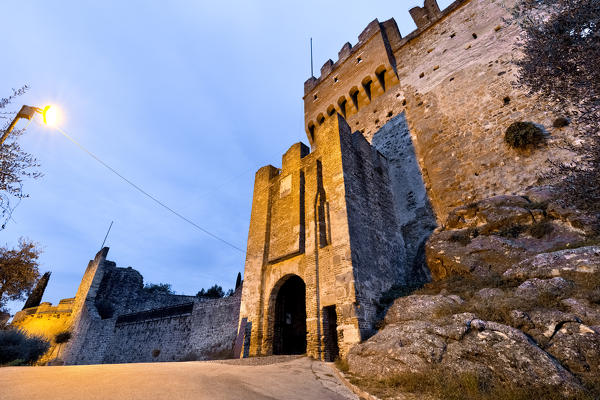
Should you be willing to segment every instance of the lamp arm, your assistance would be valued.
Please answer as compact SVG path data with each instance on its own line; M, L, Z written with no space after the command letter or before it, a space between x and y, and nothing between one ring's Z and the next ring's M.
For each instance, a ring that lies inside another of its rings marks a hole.
M0 140L0 145L1 147L8 136L12 131L16 125L19 119L23 118L31 120L36 112L42 113L42 110L36 107L32 107L23 105L21 109L17 114L9 126L4 132Z

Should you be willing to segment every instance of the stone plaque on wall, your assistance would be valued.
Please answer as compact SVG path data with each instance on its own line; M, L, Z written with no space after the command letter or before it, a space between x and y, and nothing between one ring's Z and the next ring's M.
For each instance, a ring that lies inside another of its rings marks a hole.
M283 258L299 254L304 252L304 177L302 172L298 171L281 178L277 184L271 189L274 191L270 207L271 211L270 220L269 251L269 262L273 262Z

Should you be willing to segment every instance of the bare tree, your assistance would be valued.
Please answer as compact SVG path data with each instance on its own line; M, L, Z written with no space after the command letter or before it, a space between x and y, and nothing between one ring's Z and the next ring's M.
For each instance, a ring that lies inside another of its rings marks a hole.
M556 105L556 109L565 117L555 120L554 127L561 127L571 123L577 127L582 140L580 145L571 144L566 147L577 155L577 159L569 163L552 162L552 172L543 176L558 190L564 202L595 215L600 214L600 65L600 0L521 0L513 10L513 15L523 31L521 44L523 55L516 63L519 68L518 85L525 88L545 101ZM600 233L600 222L597 227Z
M22 199L29 196L23 190L23 181L28 178L36 179L40 177L41 173L36 169L39 165L33 156L23 151L17 139L23 134L24 129L15 129L0 148L0 230L4 229L7 223L11 218L13 211ZM24 94L28 89L27 85L17 90L13 89L13 93L9 96L5 98L0 98L0 119L5 119L3 130L4 132L16 114L16 112L8 111L9 106L14 99Z

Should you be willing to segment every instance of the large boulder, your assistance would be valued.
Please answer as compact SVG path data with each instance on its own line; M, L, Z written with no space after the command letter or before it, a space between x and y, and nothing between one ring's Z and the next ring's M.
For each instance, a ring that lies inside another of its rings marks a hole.
M525 260L504 272L504 277L512 279L545 278L552 278L566 275L579 274L585 279L595 273L600 273L600 246L590 246L539 254Z
M585 323L591 326L600 326L600 306L597 304L592 305L588 299L574 298L568 298L561 301L562 305L567 308L571 313L575 314Z
M600 373L600 334L593 328L575 321L569 321L557 326L555 332L548 343L545 347L546 351L557 359L560 363L571 371L579 376L591 378L597 378Z
M527 280L517 287L514 294L518 297L530 300L536 300L541 298L556 297L563 297L575 288L573 283L560 277L556 277L551 279L541 279L535 278Z
M375 379L406 373L425 373L429 370L438 367L457 373L472 373L478 376L492 376L497 380L514 384L541 387L552 386L571 393L581 389L578 379L528 336L520 330L497 322L480 320L474 313L459 313L448 316L435 317L442 313L440 307L452 307L457 304L457 298L445 296L421 296L402 297L394 303L389 312L385 327L369 340L353 347L348 356L350 372ZM421 314L416 313L418 303L423 304ZM594 353L586 357L594 361ZM402 313L406 309L410 310L408 314Z
M418 320L423 320L435 318L441 314L447 314L447 310L451 310L465 302L459 296L449 295L451 296L437 295L413 295L411 296L403 297L395 301L394 306L389 309L385 317L385 324L391 324L405 321Z
M538 346L557 360L570 371L583 378L594 379L600 372L600 330L596 327L590 326L583 323L578 313L566 312L554 309L547 309L527 312L513 311L513 325L518 327L535 341Z

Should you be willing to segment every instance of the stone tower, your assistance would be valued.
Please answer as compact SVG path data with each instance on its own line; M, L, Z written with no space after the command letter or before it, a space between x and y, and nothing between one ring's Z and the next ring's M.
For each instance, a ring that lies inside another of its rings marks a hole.
M370 146L359 131L353 134L341 114L321 125L312 132L312 152L302 143L294 144L283 156L281 170L271 166L262 167L256 174L241 309L241 330L246 336L244 355L284 354L307 353L315 357L333 360L336 356L345 354L349 347L371 333L376 316L378 296L393 284L402 282L407 278L401 267L405 261L405 253L394 214L394 207L385 158Z

